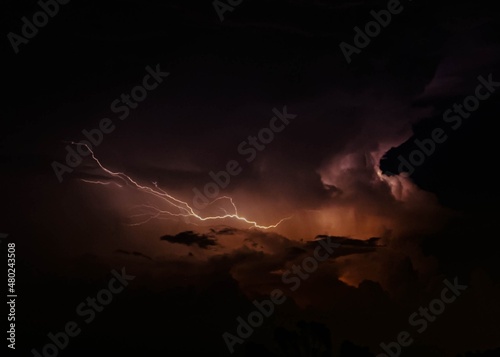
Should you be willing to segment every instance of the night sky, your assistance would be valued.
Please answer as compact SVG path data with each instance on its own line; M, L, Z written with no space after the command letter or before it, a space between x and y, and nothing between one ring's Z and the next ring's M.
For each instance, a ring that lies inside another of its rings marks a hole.
M494 1L336 1L332 0L108 1L60 1L43 26L25 25L44 7L35 1L4 1L1 22L3 38L3 100L0 139L1 233L9 235L0 242L4 280L7 284L7 243L16 243L16 351L3 339L7 356L56 356L42 349L72 320L82 330L57 352L57 356L163 356L168 355L365 357L412 356L441 357L500 356L500 257L497 231L499 187L497 175L500 109L500 11ZM409 317L439 297L454 280L467 287L420 333ZM123 269L133 277L89 323L78 306L110 284ZM247 339L237 335L238 316L247 321L256 301L269 300L277 288L284 299ZM315 269L297 285L286 282L295 267L315 259ZM381 345L395 342L402 331L410 333L413 342L390 355ZM315 254L333 241L336 246L323 262ZM365 35L367 22L379 28L375 36ZM242 339L229 348L224 333Z

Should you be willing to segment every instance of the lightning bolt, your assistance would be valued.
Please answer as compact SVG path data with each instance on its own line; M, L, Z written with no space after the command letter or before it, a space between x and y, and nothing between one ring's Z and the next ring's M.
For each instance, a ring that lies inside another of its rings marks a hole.
M228 196L221 196L208 203L208 206L222 200L229 202L232 208L232 212L221 209L225 214L213 216L201 216L186 202L179 199L158 187L157 183L153 181L153 187L140 184L134 179L122 172L115 172L105 167L95 155L91 148L87 144L74 142L69 142L72 144L85 146L89 151L93 160L96 162L100 169L112 177L123 181L124 185L121 185L113 181L108 182L93 180L81 179L81 181L92 184L107 185L114 184L121 189L125 185L151 195L165 202L170 209L164 209L151 205L140 205L135 207L143 209L145 213L135 215L132 217L140 217L144 216L148 218L136 223L130 225L137 226L145 224L154 219L166 219L183 218L187 219L192 218L199 221L212 221L228 219L232 219L246 223L252 227L266 230L278 227L281 223L292 218L292 216L281 219L277 223L270 225L262 225L257 222L240 215L237 207L232 198Z

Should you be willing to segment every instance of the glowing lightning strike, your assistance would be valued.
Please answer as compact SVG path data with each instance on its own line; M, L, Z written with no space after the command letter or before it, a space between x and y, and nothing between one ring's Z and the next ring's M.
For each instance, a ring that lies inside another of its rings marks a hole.
M140 214L135 216L145 216L150 215L147 219L139 223L131 224L135 226L144 224L156 218L165 218L163 216L192 218L203 221L230 219L235 219L249 224L253 227L263 229L268 229L275 228L283 222L292 218L292 216L282 219L275 224L267 226L261 225L256 222L239 215L238 210L232 198L227 196L221 196L209 203L210 205L220 200L225 199L229 201L234 210L234 214L223 210L226 214L218 216L211 216L203 217L197 214L189 204L169 194L158 187L156 182L152 182L154 187L145 186L140 184L124 173L120 172L114 172L106 168L96 157L94 153L87 144L72 142L70 144L85 146L89 151L93 159L103 171L110 175L123 181L127 186L131 186L139 190L152 195L166 202L180 211L178 213L167 210L162 210L156 207L149 205L141 205L140 207L149 209L154 212L147 214ZM111 182L106 182L81 179L83 182L104 185L109 185ZM124 186L114 182L112 182L121 188Z

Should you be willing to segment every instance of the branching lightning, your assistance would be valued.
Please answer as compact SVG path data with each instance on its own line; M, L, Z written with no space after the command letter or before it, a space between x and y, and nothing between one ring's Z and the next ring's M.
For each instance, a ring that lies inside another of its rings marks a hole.
M107 168L102 164L88 145L83 143L71 142L71 144L85 146L89 151L93 160L96 162L100 169L112 177L123 181L124 185L118 183L113 181L108 182L95 180L81 179L81 181L92 184L107 185L113 184L120 188L127 186L151 195L165 202L170 209L162 209L153 205L147 204L136 206L143 209L143 213L132 216L135 217L147 217L140 222L131 224L133 226L142 225L149 222L154 219L171 219L175 217L187 219L191 218L198 221L211 221L228 219L232 219L240 221L250 225L251 227L263 229L268 229L275 228L285 221L292 217L287 217L280 220L276 223L268 226L260 224L239 214L238 209L232 198L228 196L220 196L208 204L212 205L218 201L225 200L230 203L233 212L228 212L222 208L221 209L225 214L213 216L202 216L194 211L194 210L188 203L177 198L157 186L157 182L153 182L153 187L140 184L134 179L122 172L114 172Z

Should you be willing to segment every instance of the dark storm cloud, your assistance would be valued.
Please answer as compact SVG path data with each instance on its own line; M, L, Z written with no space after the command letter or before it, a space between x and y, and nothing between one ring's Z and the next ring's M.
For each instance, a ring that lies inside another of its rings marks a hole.
M172 243L187 245L187 246L196 245L201 248L206 249L210 247L218 245L216 241L213 237L202 234L199 234L192 231L187 231L176 234L175 236L170 235L161 236L160 240L163 240Z
M337 258L354 255L371 254L381 247L378 243L378 237L365 241L343 237L320 237L313 241L299 242L274 233L255 230L234 229L230 227L219 228L215 227L208 231L235 231L228 238L237 245L228 250L225 244L221 239L217 242L219 254L207 256L210 265L216 270L223 269L222 266L229 266L233 278L238 281L243 292L247 294L265 293L266 289L283 286L280 271L290 269L292 265L300 265L305 256L313 256L313 252L317 246L323 246L318 242L322 240L335 242L341 244L333 253L329 254L329 258L333 263ZM201 242L200 247L204 248L208 247L207 240L213 240L213 235L189 231L180 233L174 236L166 236L162 238L168 241L183 244L190 246ZM331 273L338 276L337 266L324 263L326 269ZM197 261L193 264L206 264ZM244 244L237 244L240 240Z
M286 258L289 260L292 260L297 258L307 253L307 250L304 249L299 247L292 247L288 249Z
M373 237L367 240L360 240L344 237L333 236L321 235L317 235L314 242L317 242L321 240L330 240L343 246L348 246L373 248L379 247L383 246L378 244L381 238ZM309 244L314 244L313 242L309 242Z
M220 228L210 228L210 232L211 232L217 235L234 235L238 230L234 228L230 227L222 227Z

